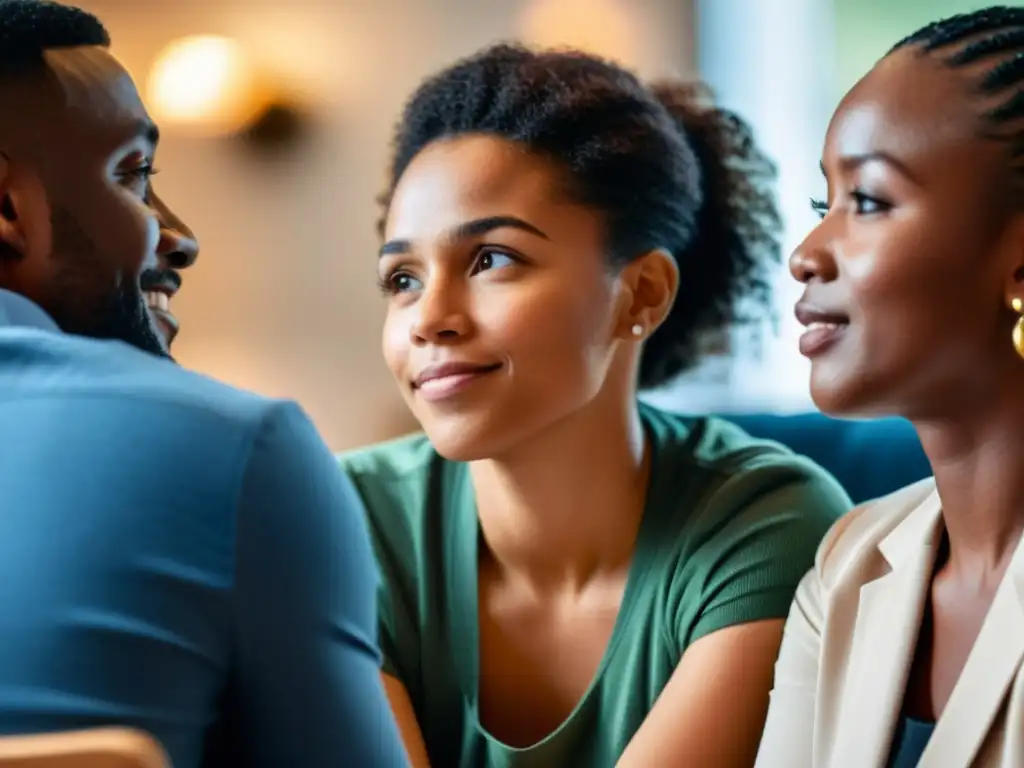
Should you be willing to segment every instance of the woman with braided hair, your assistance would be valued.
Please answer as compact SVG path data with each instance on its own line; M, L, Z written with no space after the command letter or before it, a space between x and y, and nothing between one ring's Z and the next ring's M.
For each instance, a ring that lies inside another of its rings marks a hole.
M580 53L540 52L500 44L431 77L410 99L397 130L377 267L388 310L383 337L384 358L425 434L368 449L342 458L367 508L381 572L380 629L385 684L415 766L439 768L669 766L750 767L757 751L786 611L824 533L850 503L835 481L810 462L716 419L674 416L637 404L637 388L662 384L698 360L703 335L749 317L740 301L763 307L779 246L772 169L743 122L684 85L650 89L616 65Z
M807 286L796 313L808 328L799 345L812 362L812 396L823 411L838 415L899 415L915 424L935 477L856 509L835 526L822 545L815 566L799 587L783 641L758 768L910 768L1021 768L1024 756L1024 331L1024 8L994 7L931 24L898 43L843 99L828 130L822 159L829 197L817 206L823 219L791 257L791 272Z

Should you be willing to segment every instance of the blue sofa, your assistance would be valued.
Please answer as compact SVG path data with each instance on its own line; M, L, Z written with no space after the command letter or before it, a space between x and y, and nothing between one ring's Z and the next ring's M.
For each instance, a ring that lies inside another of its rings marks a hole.
M763 415L731 415L725 417L755 437L770 439L785 445L795 452L808 456L834 475L856 504L885 495L931 475L931 470L912 425L901 419L854 421L839 420L815 413L789 416Z

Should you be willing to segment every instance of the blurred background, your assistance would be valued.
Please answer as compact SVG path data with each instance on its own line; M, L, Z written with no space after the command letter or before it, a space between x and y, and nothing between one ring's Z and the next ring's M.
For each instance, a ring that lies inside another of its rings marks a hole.
M645 78L698 77L755 126L761 143L778 162L787 254L815 222L807 201L824 193L817 164L827 121L842 94L900 37L932 19L993 4L974 0L289 0L78 0L109 27L115 52L136 78L163 131L156 184L161 196L196 233L203 249L173 306L184 327L174 351L183 364L245 388L300 401L336 451L404 433L415 428L381 359L378 340L385 307L376 287L376 196L383 186L390 131L404 100L425 75L491 42L515 38L538 45L574 45L625 63ZM731 351L649 398L672 410L789 413L810 410L806 364L796 351L797 328L790 309L799 292L782 264L779 276L777 329L765 328L758 352L744 335Z

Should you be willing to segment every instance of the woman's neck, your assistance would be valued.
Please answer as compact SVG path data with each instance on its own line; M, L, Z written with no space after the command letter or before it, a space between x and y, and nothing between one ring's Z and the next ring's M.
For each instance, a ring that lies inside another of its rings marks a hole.
M1001 576L1014 552L1024 530L1024 402L1020 389L1005 388L1000 396L988 398L984 407L975 406L967 410L958 418L914 422L932 467L943 508L943 517L949 540L949 566L972 580L988 582Z
M645 504L650 458L636 403L630 398L618 398L619 404L601 396L582 410L551 426L536 438L501 457L474 462L470 465L483 538L498 570L539 590L562 589L579 590L595 576L628 567Z

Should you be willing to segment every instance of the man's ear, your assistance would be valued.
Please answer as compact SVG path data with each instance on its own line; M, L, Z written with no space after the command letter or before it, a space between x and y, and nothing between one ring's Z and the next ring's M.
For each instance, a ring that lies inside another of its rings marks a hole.
M666 318L675 300L679 283L679 270L674 258L665 249L655 249L632 260L621 272L619 276L627 300L622 307L616 335L636 341L641 341L649 337Z
M26 228L26 218L22 211L27 208L32 192L19 176L17 169L6 156L0 153L0 260L10 261L19 260L25 256L28 248L28 234Z

